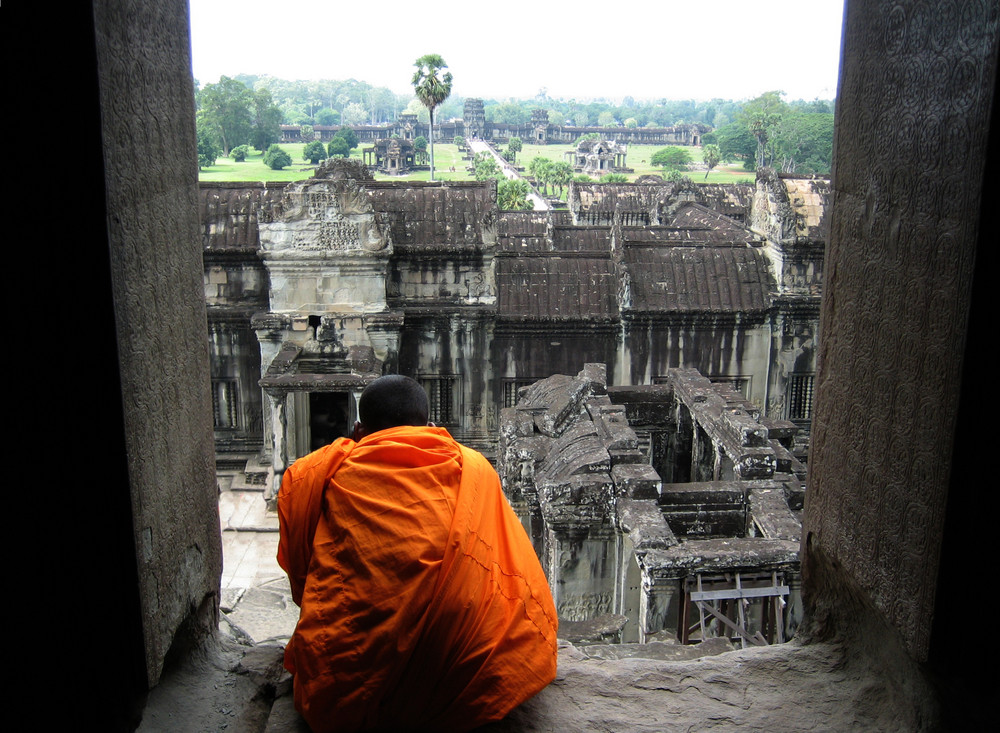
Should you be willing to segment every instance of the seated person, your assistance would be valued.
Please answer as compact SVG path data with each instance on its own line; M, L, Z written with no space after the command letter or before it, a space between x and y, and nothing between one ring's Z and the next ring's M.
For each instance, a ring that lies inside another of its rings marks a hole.
M391 374L371 382L361 395L353 440L343 438L296 461L284 474L278 498L281 537L277 560L288 575L300 618L285 652L285 666L294 676L295 706L315 732L349 730L468 730L500 718L551 682L556 673L557 617L546 579L528 537L503 494L497 474L482 455L457 443L445 430L428 423L428 397L416 380Z

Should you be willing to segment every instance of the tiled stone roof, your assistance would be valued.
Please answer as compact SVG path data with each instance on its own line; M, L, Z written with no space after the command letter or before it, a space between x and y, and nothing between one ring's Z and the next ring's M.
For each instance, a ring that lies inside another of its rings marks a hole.
M499 300L499 316L504 317L518 317L529 320L548 319L562 320L581 319L605 319L617 317L616 289L617 281L611 258L583 257L505 257L496 259Z
M710 313L733 312L762 312L768 307L771 279L765 258L758 250L745 247L698 247L676 246L656 247L639 246L627 248L624 259L631 274L631 309L636 312L697 312Z
M363 184L376 211L385 213L388 217L394 246L436 246L447 245L452 248L478 248L484 244L484 235L490 226L495 226L495 188L492 182L402 183L377 181Z

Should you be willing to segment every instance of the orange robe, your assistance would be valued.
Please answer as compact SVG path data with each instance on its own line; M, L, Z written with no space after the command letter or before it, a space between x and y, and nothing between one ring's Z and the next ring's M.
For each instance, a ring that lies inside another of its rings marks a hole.
M285 653L285 666L294 676L294 704L315 732L368 729L467 730L500 718L548 684L556 676L556 612L546 579L526 533L502 493L498 476L483 456L457 443L443 428L401 427L375 433L356 443L344 438L297 461L285 473L277 502L282 532L277 561L287 571L301 616Z

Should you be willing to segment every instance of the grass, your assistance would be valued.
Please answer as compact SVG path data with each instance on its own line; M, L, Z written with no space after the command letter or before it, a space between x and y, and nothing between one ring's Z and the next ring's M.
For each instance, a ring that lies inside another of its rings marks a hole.
M293 163L284 169L276 171L263 164L262 153L253 150L244 162L238 163L227 157L220 157L215 164L198 172L200 181L294 181L312 177L314 166L301 158L305 143L282 143L281 147L292 157ZM469 164L461 155L453 143L435 143L435 179L443 181L462 181L475 180L465 169ZM664 145L629 145L626 164L636 171L627 177L632 181L644 174L664 175L663 169L649 164L652 155ZM693 170L686 173L696 182L721 183L754 182L754 174L744 170L738 165L718 165L706 178L703 171ZM575 149L574 145L541 145L525 144L517 157L517 165L525 167L537 155L557 162L565 160L564 153ZM375 175L376 180L429 181L429 171L419 171L402 176ZM701 162L701 148L690 147L693 161ZM352 151L351 157L361 160L363 144Z

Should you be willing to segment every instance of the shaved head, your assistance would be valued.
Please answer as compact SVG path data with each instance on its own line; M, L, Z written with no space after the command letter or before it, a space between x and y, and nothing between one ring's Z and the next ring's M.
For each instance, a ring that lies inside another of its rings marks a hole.
M401 375L386 375L370 383L362 392L359 402L359 418L364 434L368 434L394 427L405 426L426 426L428 422L429 406L426 392L418 382L411 378Z

